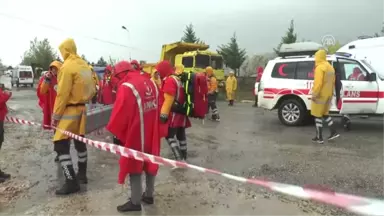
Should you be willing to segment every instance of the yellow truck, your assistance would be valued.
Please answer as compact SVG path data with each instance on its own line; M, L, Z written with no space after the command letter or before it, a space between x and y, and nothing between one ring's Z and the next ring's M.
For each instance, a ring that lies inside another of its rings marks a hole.
M176 65L183 64L185 68L185 72L203 72L206 67L210 66L213 68L216 78L220 81L224 81L224 77L223 60L222 56L215 52L208 51L210 45L200 44L179 42L175 42L177 43L166 44L162 46L161 56L160 61L166 60L170 61L172 65ZM154 70L156 63L147 63L142 65L144 71L150 73Z

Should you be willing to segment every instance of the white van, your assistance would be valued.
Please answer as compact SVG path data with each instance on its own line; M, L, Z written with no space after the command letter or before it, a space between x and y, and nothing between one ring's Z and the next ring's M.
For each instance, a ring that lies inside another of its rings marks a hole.
M18 87L21 85L30 85L32 88L34 84L34 74L31 66L17 65L12 71L12 86L15 85Z
M314 60L313 55L322 45L309 42L305 42L281 46L280 57L269 61L265 69L258 88L258 106L269 110L278 109L278 117L283 124L290 126L302 125L310 119L311 99L311 92L313 84ZM338 55L328 55L327 59L335 69L337 77L339 75L343 88L340 92L343 106L341 110L337 110L336 95L336 90L330 111L335 113L369 115L382 116L384 112L384 76L378 74L374 68L365 60L361 60ZM351 78L354 71L359 71L362 75L362 79L356 80Z

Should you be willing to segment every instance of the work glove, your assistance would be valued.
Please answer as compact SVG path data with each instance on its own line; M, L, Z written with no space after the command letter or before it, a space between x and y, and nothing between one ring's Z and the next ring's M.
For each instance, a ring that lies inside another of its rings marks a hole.
M166 114L160 114L160 122L162 123L166 123L168 119L168 115Z

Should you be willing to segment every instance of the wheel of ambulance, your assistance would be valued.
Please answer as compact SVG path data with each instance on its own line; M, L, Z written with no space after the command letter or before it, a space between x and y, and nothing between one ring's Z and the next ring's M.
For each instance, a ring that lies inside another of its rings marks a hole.
M299 100L295 99L287 99L289 100L284 100L280 105L278 109L278 115L279 119L284 125L291 126L296 126L303 125L305 119L307 115L307 110L305 109L303 104Z

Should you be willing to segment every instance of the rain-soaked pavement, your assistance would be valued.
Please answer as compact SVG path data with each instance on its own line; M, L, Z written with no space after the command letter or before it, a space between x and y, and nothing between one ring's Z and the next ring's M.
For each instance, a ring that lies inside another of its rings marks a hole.
M372 197L383 197L383 126L381 122L362 120L354 121L354 130L347 133L342 131L342 136L336 141L322 145L313 144L310 140L314 132L312 127L289 128L281 125L278 121L276 113L254 108L249 104L237 104L233 107L228 107L223 103L219 103L222 121L218 123L206 121L204 125L199 121L193 121L193 127L188 130L189 154L189 163L226 172L241 176L262 178L274 181L299 185L322 185L337 191ZM88 172L89 182L86 187L82 186L82 193L67 197L55 197L54 192L63 177L54 160L53 146L50 140L50 134L35 127L6 123L6 140L1 151L0 166L13 175L11 180L0 185L0 215L35 215L39 214L50 215L117 215L116 206L126 201L128 197L128 188L117 185L116 180L118 169L117 156L90 147L89 171ZM304 201L278 194L253 185L245 185L213 175L200 173L193 170L171 170L166 167L161 167L156 183L155 206L144 206L142 214L149 215L267 215L340 215L351 214L339 209L312 202ZM40 122L42 113L38 110L34 89L21 88L20 92L14 90L13 98L7 103L12 110L9 115ZM110 141L109 134L91 135L94 139ZM171 157L167 144L163 143L162 157Z

